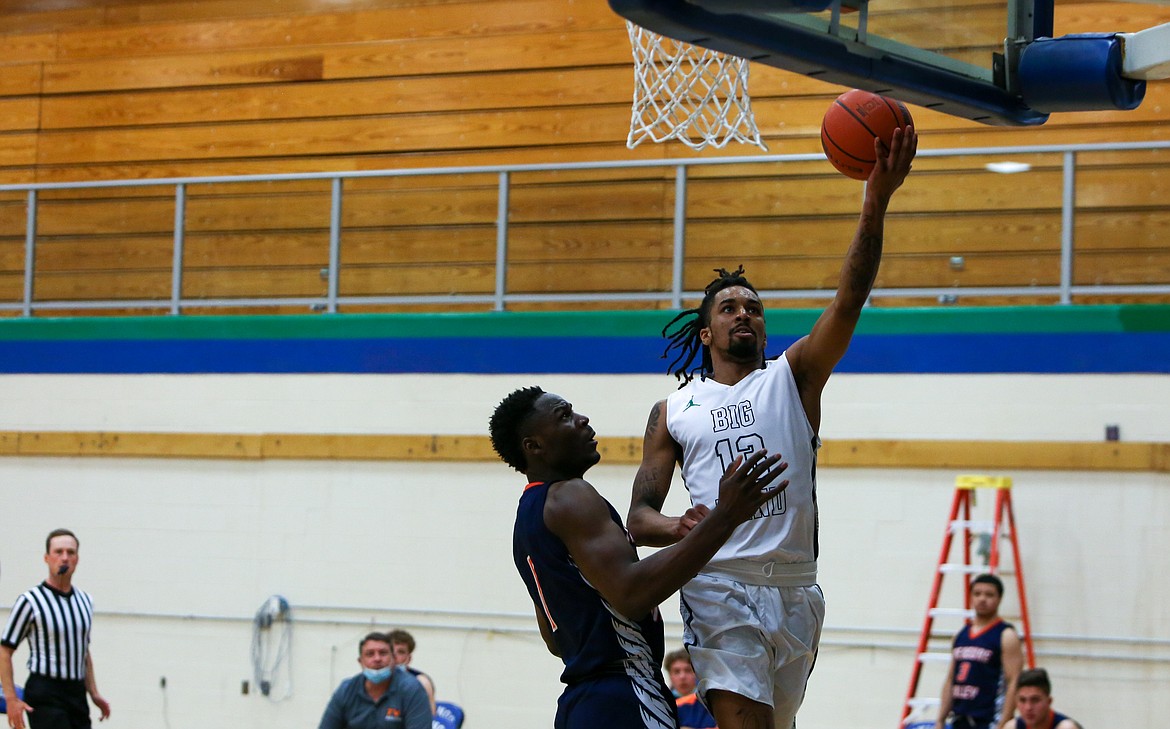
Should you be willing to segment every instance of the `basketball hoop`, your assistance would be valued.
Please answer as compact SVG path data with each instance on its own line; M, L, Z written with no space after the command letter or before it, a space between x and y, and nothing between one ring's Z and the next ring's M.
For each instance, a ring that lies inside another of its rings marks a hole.
M632 149L648 138L657 144L675 138L697 151L707 147L722 148L733 140L767 149L761 138L752 113L748 88L748 63L746 59L717 52L665 37L627 21L634 61L635 85L631 123L627 147Z

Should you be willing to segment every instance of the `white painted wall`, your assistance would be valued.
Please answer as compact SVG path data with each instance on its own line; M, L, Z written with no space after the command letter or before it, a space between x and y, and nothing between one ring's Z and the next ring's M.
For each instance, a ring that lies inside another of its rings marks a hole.
M406 627L420 640L415 662L435 678L439 694L469 710L468 729L548 727L554 711L560 662L545 652L510 557L510 528L522 478L499 463L452 464L0 457L0 619L19 592L43 578L43 535L58 525L78 531L82 544L77 584L94 594L99 614L94 646L98 682L114 707L110 729L314 727L333 687L356 670L356 643L370 628ZM1090 726L1155 726L1170 710L1170 587L1160 578L1170 552L1170 477L1160 474L1017 472L1011 474L1038 652L1055 677L1058 706ZM670 390L672 381L664 377L315 376L84 377L0 376L0 430L134 430L192 432L482 433L493 404L514 387L536 382L571 399L604 435L638 435L652 401ZM821 469L822 583L829 605L824 645L801 719L801 729L893 728L907 681L956 473L926 470ZM1167 441L1170 378L1153 376L836 376L826 395L824 437L1099 440L1105 424L1119 424L1124 440ZM292 697L277 704L240 688L251 676L252 614L271 593L285 595L293 605ZM590 473L595 484L624 513L634 467L601 464ZM678 642L679 624L673 603L666 608L669 641ZM675 488L667 508L682 509L682 489Z

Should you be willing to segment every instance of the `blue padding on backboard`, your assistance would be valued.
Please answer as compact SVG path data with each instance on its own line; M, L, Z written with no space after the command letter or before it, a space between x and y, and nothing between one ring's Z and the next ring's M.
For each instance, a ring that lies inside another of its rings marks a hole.
M851 52L843 39L772 21L768 17L734 13L713 13L687 0L609 0L610 7L620 15L647 29L672 38L844 86L867 90L945 113L992 125L1039 125L1047 121L1048 115L1029 108L1020 97L1010 94L992 83L927 64L874 51L869 56Z
M1122 42L1116 33L1066 35L1058 38L1039 38L1026 46L1021 55L1018 74L1022 96L1031 108L1047 112L1109 110L1131 110L1137 108L1145 94L1145 82L1122 77Z

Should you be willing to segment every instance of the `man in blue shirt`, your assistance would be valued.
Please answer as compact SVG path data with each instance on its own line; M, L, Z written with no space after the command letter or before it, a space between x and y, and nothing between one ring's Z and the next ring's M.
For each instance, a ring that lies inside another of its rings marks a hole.
M404 670L396 670L391 642L388 636L374 631L360 641L358 661L363 672L342 682L330 700L319 725L319 729L431 729L432 714L427 694L419 681Z

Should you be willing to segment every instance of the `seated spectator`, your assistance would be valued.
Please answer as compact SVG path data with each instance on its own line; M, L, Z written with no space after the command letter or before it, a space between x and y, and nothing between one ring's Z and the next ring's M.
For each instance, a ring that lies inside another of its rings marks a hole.
M433 714L435 712L436 706L434 683L428 675L417 669L411 667L412 654L416 647L416 643L412 635L404 630L393 630L388 634L392 645L397 665L402 666L421 683L427 694Z
M360 641L358 661L362 672L342 682L328 703L318 729L432 729L432 714L425 690L417 680L404 670L396 670L394 656L389 636L374 631Z
M716 727L715 720L696 693L696 678L689 655L685 649L678 649L667 654L664 661L664 667L667 672L669 684L676 700L680 729L711 729Z

